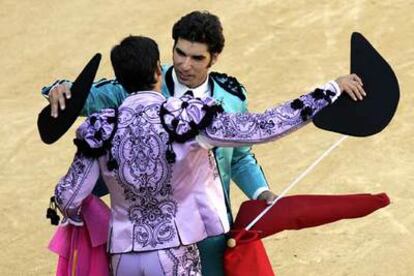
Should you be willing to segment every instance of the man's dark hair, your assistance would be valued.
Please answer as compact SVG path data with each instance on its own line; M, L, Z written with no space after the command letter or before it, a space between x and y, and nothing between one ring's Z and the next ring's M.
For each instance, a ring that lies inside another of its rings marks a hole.
M156 82L154 75L157 69L157 64L160 56L158 46L155 41L150 38L142 36L128 36L119 43L119 45L114 46L111 51L111 60L115 75L119 83L125 88L128 93L139 91L152 90Z
M224 47L225 39L223 35L223 29L220 21L218 17L206 11L194 11L184 16L178 21L174 24L172 32L172 36L174 40L174 48L176 44L178 39L180 38L194 42L205 43L208 47L208 51L212 54L217 53L217 54L221 53Z

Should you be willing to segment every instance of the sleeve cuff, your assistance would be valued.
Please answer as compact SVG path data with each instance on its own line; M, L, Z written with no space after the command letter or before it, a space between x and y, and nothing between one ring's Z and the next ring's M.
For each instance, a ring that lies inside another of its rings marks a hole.
M68 84L70 89L71 85L72 87L72 82L68 80L56 80L52 85L43 87L41 90L41 94L47 99L49 98L49 94L50 90L51 90L58 85L63 84Z
M269 188L267 187L261 187L257 189L253 195L252 199L256 200L262 192L267 191L269 191Z
M336 101L339 96L340 96L342 92L337 82L333 80L331 80L322 87L320 88L324 90L329 90L335 92L335 97L334 95L331 99L332 103Z
M199 145L203 148L208 150L213 148L214 146L209 143L207 138L205 137L201 134L200 134L196 136L195 139Z

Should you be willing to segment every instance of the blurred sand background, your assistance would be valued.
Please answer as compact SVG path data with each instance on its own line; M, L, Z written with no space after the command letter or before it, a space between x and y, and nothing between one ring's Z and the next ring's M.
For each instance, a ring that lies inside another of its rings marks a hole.
M414 275L414 188L414 152L413 103L414 71L414 1L280 1L263 0L249 1L96 1L56 1L0 0L0 204L0 275L54 275L57 258L45 248L54 230L45 216L49 198L59 177L66 173L75 149L72 142L74 128L62 139L51 147L41 143L36 127L37 114L47 103L39 94L40 88L58 78L73 79L91 56L100 51L104 57L97 77L113 77L109 57L110 47L128 34L141 34L151 36L159 43L164 63L171 63L171 28L178 18L194 9L209 10L221 17L226 37L226 45L218 63L213 69L235 76L248 88L250 111L262 111L272 103L279 103L297 96L315 86L349 71L349 38L354 30L364 34L394 68L400 83L401 99L395 118L386 130L375 136L367 138L348 138L309 175L292 190L289 194L310 193L337 194L366 192L370 193L387 192L393 202L390 206L362 219L340 222L307 230L283 232L267 239L265 243L274 268L278 275ZM279 192L323 152L341 136L322 131L310 125L300 131L273 144L255 147L254 151L264 170L273 191ZM235 212L245 197L234 187L232 198Z

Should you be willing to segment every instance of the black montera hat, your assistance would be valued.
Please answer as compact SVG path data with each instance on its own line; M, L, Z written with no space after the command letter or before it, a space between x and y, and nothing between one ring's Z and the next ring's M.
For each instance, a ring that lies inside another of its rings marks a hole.
M363 137L375 134L383 130L391 120L396 110L399 99L399 88L398 81L391 67L379 53L374 48L362 34L355 32L351 38L351 73L355 73L362 79L363 87L367 94L363 101L354 101L346 94L341 95L333 104L320 111L313 119L314 124L318 127L327 130L353 136Z
M57 118L51 117L51 108L50 104L43 109L39 114L37 123L40 136L43 142L47 144L51 144L58 140L68 130L78 117L86 101L100 63L101 58L101 54L97 53L88 63L73 83L71 90L71 98L66 100L65 110L60 110Z

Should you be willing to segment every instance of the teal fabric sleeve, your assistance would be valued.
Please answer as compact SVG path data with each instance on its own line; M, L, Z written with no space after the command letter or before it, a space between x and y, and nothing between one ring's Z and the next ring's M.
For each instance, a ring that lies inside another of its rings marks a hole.
M105 108L118 108L128 95L124 88L115 80L108 80L102 79L101 81L95 82L91 88L90 93L84 106L81 112L81 116L88 116L101 110Z
M231 173L232 179L239 188L251 199L252 199L255 192L260 188L264 187L268 187L268 184L264 174L260 166L254 156L252 152L250 147L237 147L239 148L234 148L231 169Z
M45 86L41 89L41 93L43 96L48 97L48 95L50 91L53 87L53 86L64 83L65 82L71 82L68 80L56 80L56 81L51 84L52 85Z
M93 83L93 84L85 104L81 112L80 116L88 116L101 110L105 108L115 108L121 105L123 101L128 95L124 88L115 80L102 79ZM46 86L41 89L41 94L47 97L51 89L54 85L63 83L64 82L71 82L67 80L56 80L52 85Z

